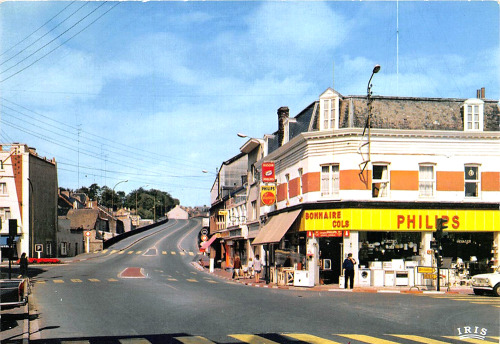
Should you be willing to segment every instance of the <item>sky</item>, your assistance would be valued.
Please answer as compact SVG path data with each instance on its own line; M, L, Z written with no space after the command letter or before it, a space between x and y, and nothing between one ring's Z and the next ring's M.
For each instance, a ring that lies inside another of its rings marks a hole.
M237 132L258 138L277 131L277 108L288 105L292 117L317 99L327 88L332 87L342 95L364 95L374 65L381 64L381 70L372 80L373 95L410 97L475 98L477 89L485 87L487 99L500 99L499 3L494 1L235 1L68 2L58 1L0 2L0 143L20 142L36 148L39 155L57 159L59 186L74 189L94 183L127 192L140 188L165 190L186 206L208 205L216 171L224 161L238 154L246 139L238 137Z

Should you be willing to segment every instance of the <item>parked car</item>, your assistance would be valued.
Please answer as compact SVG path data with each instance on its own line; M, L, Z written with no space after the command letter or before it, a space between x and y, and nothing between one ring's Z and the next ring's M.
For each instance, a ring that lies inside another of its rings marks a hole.
M29 290L29 280L26 278L18 279L4 279L0 280L0 301L1 309L13 308L25 305L27 303Z
M493 292L496 297L500 296L500 267L498 267L495 272L476 275L472 277L472 284L473 290L476 295L482 295L487 292Z

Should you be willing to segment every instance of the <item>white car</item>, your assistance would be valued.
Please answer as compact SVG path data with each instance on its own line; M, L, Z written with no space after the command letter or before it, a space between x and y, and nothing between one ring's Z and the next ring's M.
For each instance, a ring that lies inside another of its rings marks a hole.
M495 296L500 296L500 267L498 267L495 272L491 273L482 274L476 275L472 277L472 284L473 290L476 295L481 295L488 291L492 291Z

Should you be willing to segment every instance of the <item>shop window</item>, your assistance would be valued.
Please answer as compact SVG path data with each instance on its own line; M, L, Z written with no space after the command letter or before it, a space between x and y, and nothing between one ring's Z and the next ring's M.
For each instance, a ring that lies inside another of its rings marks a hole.
M372 174L372 198L383 198L388 197L389 192L389 176L388 165L373 165Z
M464 131L483 131L483 122L484 102L479 99L468 99L464 104Z
M435 185L436 181L435 180L434 165L423 165L423 164L419 166L419 197L433 197L434 195Z
M321 196L328 196L339 197L340 186L339 179L339 164L333 164L331 165L323 165L321 168Z
M465 169L465 197L470 197L475 198L479 197L480 184L479 175L479 167L477 166L467 166L466 164Z
M360 265L370 266L370 262L379 261L390 261L393 259L399 259L412 260L414 256L419 256L421 233L413 232L404 233L400 232L360 232L359 241L360 239L359 262Z

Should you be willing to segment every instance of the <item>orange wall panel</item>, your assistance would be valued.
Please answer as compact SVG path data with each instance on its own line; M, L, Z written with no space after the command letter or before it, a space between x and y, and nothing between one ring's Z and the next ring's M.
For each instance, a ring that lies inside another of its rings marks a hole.
M390 176L390 190L418 190L419 186L418 175L418 171L391 171Z
M482 172L481 175L481 190L484 191L500 191L500 172Z
M277 201L279 202L285 200L286 200L287 192L287 184L285 183L283 184L279 184L277 187Z
M436 174L436 191L464 191L464 172L437 171Z
M371 189L371 171L367 170L364 171L363 176L360 175L360 170L341 170L339 178L340 186L340 190L366 190ZM364 181L363 177L366 179Z
M300 178L296 178L289 181L289 183L288 187L289 187L290 198L296 197L296 196L300 195Z
M307 173L303 175L303 193L306 194L306 193L320 191L320 172L310 172L312 173Z

